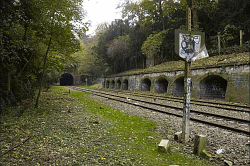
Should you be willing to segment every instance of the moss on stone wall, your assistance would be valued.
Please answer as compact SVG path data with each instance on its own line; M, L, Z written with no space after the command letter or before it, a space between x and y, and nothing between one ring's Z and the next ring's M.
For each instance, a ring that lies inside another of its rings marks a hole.
M193 69L204 68L210 68L224 66L237 65L244 64L248 64L249 62L249 52L243 52L245 53L232 54L216 56L206 58L202 59L192 62L191 68ZM110 77L130 75L135 75L149 73L155 73L169 71L184 70L184 61L180 60L181 61L172 61L163 63L150 68L142 69L131 70L116 74L109 76Z
M242 73L240 74L236 74L231 76L231 78L228 82L227 90L226 95L226 100L231 102L248 103L248 105L250 101L249 98L249 85L250 87L249 80L249 73Z

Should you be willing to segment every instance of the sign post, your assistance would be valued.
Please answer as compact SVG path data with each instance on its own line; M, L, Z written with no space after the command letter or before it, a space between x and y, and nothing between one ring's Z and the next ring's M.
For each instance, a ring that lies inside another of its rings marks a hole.
M220 32L217 33L218 39L218 50L220 56L220 46L221 48L220 43Z
M184 99L183 112L182 129L182 138L184 143L188 142L189 138L189 126L190 116L189 118L190 112L190 104L191 90L190 92L191 84L191 79L189 76L190 74L191 62L186 60L185 62L184 85ZM187 30L190 31L191 31L191 10L188 6L187 13ZM193 47L193 42L190 41L185 43L190 43L183 46L184 43L182 41L182 48L187 48L185 52L190 53Z
M178 30L180 29L175 30L175 53L179 54L179 56L185 60L184 87L184 101L183 110L182 131L182 138L184 143L188 142L190 131L189 133L190 110L191 88L191 80L190 76L191 66L191 61L195 61L195 60L203 58L208 57L208 54L205 45L205 33L196 31L191 31L191 11L190 7L188 7L187 12L187 30Z
M189 131L190 111L190 107L191 89L191 78L189 77L190 73L191 62L185 62L185 66L184 83L184 99L183 112L182 129L182 138L184 143L188 142L189 138Z

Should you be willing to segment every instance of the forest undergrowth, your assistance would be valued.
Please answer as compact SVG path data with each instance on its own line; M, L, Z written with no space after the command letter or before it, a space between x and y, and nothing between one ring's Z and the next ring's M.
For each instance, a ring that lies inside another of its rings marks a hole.
M183 154L181 149L184 147L172 141L170 147L166 153L162 153L158 152L158 145L163 136L156 132L157 123L141 117L127 115L118 110L112 109L102 104L95 102L86 96L90 93L85 93L73 91L69 92L65 87L54 87L48 91L42 93L39 108L33 109L33 103L25 110L22 116L18 116L22 106L11 107L1 115L0 158L1 165L127 165L187 165L193 166L196 165L210 165L207 161L190 154Z

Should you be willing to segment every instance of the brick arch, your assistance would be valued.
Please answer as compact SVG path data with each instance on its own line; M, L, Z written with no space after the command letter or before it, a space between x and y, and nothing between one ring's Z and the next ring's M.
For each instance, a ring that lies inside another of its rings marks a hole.
M110 86L110 80L106 80L105 87L105 88L109 88Z
M208 75L201 80L200 79L199 86L199 97L202 98L212 98L225 99L227 87L228 81L224 78L222 76L215 74L216 75L209 74L211 75Z
M174 83L173 88L173 95L179 96L183 96L184 94L184 75L182 76L180 76L175 79L173 85Z
M168 76L162 75L161 75L157 77L154 82L154 92L157 93L167 93L169 82L168 78L166 77Z
M147 76L147 77L142 78L141 81L141 91L151 91L152 79L153 78L151 78Z
M108 88L113 89L115 88L115 80L110 80L110 87Z
M116 89L121 89L121 85L123 85L121 83L121 79L118 79L117 81L116 79L115 86Z
M122 87L120 87L124 90L128 90L128 78L124 78L122 82L122 86L121 84Z
M210 72L206 74L201 75L203 76L198 77L197 81L199 82L205 78L211 75L215 75L221 77L226 80L229 81L229 75L227 75L215 72Z

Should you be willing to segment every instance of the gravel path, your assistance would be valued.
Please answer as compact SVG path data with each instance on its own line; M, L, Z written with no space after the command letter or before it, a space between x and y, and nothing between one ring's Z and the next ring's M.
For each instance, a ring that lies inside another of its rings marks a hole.
M203 134L207 136L207 145L206 150L214 157L208 160L214 161L218 160L223 162L224 160L231 161L235 165L250 165L250 139L245 135L240 134L226 130L218 128L219 127L214 127L191 121L190 124L190 142L184 145L184 152L192 154L193 152L193 142L195 134ZM160 133L166 138L173 142L174 133L182 130L181 127L182 122L182 118L177 117L160 113L158 113L145 109L123 103L93 95L89 95L89 97L101 103L103 103L113 108L118 109L122 111L127 114L145 117L159 123L159 126L157 130ZM218 149L223 149L221 154L217 154ZM196 108L199 106L195 106Z

